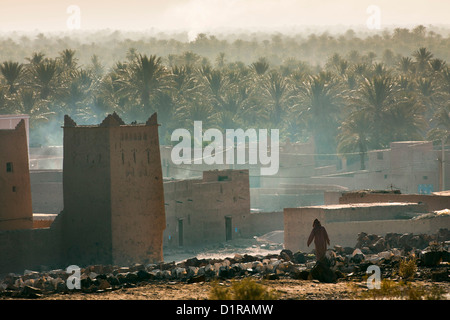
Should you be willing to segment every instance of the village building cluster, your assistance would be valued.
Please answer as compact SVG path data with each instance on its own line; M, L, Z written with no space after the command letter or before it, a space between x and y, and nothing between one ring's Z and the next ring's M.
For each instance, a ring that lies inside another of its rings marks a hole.
M198 246L240 238L249 238L276 230L284 230L284 248L294 252L298 250L308 251L307 241L314 219L318 219L326 226L332 245L355 246L359 232L383 235L394 233L436 234L441 228L450 228L450 192L445 190L450 183L450 150L438 150L428 141L393 142L390 149L368 152L365 170L359 170L359 162L334 155L328 158L317 157L313 140L303 143L284 143L280 144L278 173L270 176L261 176L259 164L190 165L173 163L170 156L172 147L159 145L157 116L153 115L144 124L127 124L115 113L107 116L99 125L79 125L68 116L63 120L64 146L29 148L27 115L1 116L0 121L0 227L0 274L36 268L40 266L63 267L70 265L153 263L163 261L163 249Z

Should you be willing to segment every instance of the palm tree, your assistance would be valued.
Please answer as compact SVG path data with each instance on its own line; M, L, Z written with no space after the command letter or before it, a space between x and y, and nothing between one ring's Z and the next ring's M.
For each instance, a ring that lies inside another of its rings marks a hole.
M225 63L226 59L225 58L226 54L224 52L220 52L217 57L216 59L216 63L218 68L222 68L225 67Z
M438 58L435 58L430 60L430 66L432 71L436 72L440 72L445 69L446 63L444 60Z
M283 126L283 120L287 113L290 106L289 104L290 94L290 85L286 78L282 76L279 72L273 71L268 74L268 76L262 81L262 97L264 100L266 114L272 125L276 128L281 129Z
M426 72L430 67L430 62L433 56L433 54L424 47L422 47L412 53L412 55L415 59L416 70L420 73Z
M234 90L228 89L217 107L217 111L216 124L224 130L229 129L234 129L239 128L243 121L242 116L244 111L243 107L244 107L246 93L242 94L242 90Z
M191 51L186 51L181 55L181 59L184 63L184 65L189 66L191 67L196 65L200 59L200 56L197 54Z
M189 100L192 95L199 91L200 85L198 79L194 75L193 68L184 65L180 66L175 65L171 69L172 89L175 91L179 98L185 99Z
M343 121L339 129L337 152L347 158L347 153L359 152L360 162L360 170L365 170L365 159L367 152L372 144L370 133L367 129L369 127L370 121L366 114L360 110L356 110L351 113L347 119Z
M170 130L176 128L179 119L176 118L176 116L178 105L176 99L172 93L168 92L161 91L156 93L154 101L154 108L158 115L158 120L160 124L160 141L162 144L170 142Z
M57 78L60 71L56 60L50 59L49 60L45 60L33 66L32 72L33 74L33 82L35 87L39 89L40 93L40 99L47 99L51 93L55 91L55 87L57 83Z
M403 73L405 74L409 72L414 72L414 65L412 59L409 57L401 57L399 62L398 65L398 70Z
M420 140L423 140L424 136L424 131L427 126L427 122L424 116L424 105L416 99L414 95L406 95L399 101L390 108L387 125L392 129L389 131L390 141Z
M19 98L20 111L30 116L30 128L36 128L40 123L49 121L51 116L56 113L49 111L48 106L45 102L38 98L33 89L29 88L24 88L20 91Z
M32 58L26 58L27 62L28 60L30 64L35 65L36 65L40 63L44 60L45 54L41 52L34 52L31 57Z
M92 102L92 91L94 83L92 74L88 71L80 69L82 70L76 70L72 72L72 76L68 81L67 85L55 94L56 99L64 110L64 113L68 113L73 115L77 114L86 120L92 120L98 117L92 112L91 106Z
M212 94L215 99L220 101L221 99L221 95L223 90L226 86L227 85L227 81L220 70L212 70L209 72L203 72L203 77L205 81L206 86L208 89L210 94Z
M211 105L207 103L202 99L195 99L192 103L186 104L179 107L177 109L175 118L178 123L186 127L192 127L194 121L203 121L203 127L206 128L212 124L216 116L214 110Z
M251 67L258 76L261 76L265 74L269 68L270 67L269 64L266 59L262 57L263 58L259 58L258 61L255 62L251 64Z
M73 69L75 68L77 64L77 60L75 57L76 51L71 49L65 49L60 53L60 57L62 61L64 66L65 66L69 69Z
M386 147L387 142L386 135L382 135L386 128L386 120L389 108L395 101L395 89L393 81L391 77L386 75L381 76L375 76L369 79L367 78L362 83L359 89L355 93L356 95L350 99L350 105L355 109L364 111L370 120L370 125L366 130L370 130L373 138L373 143L378 147Z
M9 61L5 61L0 66L0 71L3 76L5 79L9 88L8 90L10 94L13 94L17 92L16 86L18 85L17 82L20 78L20 77L23 72L23 65L16 62Z
M333 153L335 150L335 141L341 110L341 98L338 92L338 88L331 74L326 72L322 72L317 75L309 76L302 86L298 88L299 92L298 97L298 104L294 107L298 113L298 117L305 123L308 130L313 135L316 146L317 153L321 154L328 153Z
M430 121L434 126L433 128L428 131L427 135L427 139L434 141L442 141L446 144L450 143L450 104L446 102L446 104L440 107L435 113L433 117Z
M131 62L131 64L122 68L119 74L123 77L118 80L122 86L121 92L130 97L136 96L144 114L148 114L152 110L151 105L151 98L159 91L164 89L166 85L167 75L168 74L166 68L162 65L161 58L154 55L149 56L139 54L137 58Z

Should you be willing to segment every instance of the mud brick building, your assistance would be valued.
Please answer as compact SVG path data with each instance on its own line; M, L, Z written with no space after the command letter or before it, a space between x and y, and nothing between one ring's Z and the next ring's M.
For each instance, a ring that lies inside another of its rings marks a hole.
M79 126L70 117L66 116L64 126L64 146L63 179L64 204L63 221L64 246L67 250L67 259L76 263L103 263L124 264L140 262L162 261L162 243L165 226L164 195L158 136L158 126L155 113L145 124L126 125L115 112L106 118L99 126Z
M26 128L24 119L20 121L14 129L0 129L0 230L7 230L28 229L32 227L33 219L30 180L28 157L28 146Z
M105 118L101 124L92 126L77 125L68 115L64 119L64 161L63 182L64 210L58 215L49 228L33 229L33 225L27 151L26 134L22 123L12 132L0 131L0 147L8 151L0 156L0 165L3 169L0 178L2 217L6 203L21 203L24 208L12 208L11 213L29 224L0 232L0 274L21 271L25 269L39 269L42 265L52 268L64 268L72 264L82 266L93 264L129 265L135 263L147 263L163 261L163 233L166 225L165 216L163 183L159 148L158 129L156 114L150 117L145 124L126 125L116 113ZM10 198L27 187L28 191L21 195L21 199ZM18 174L19 178L6 180L7 174ZM8 163L12 163L12 172L7 172L9 168ZM14 192L11 185L16 187ZM2 141L9 142L2 145Z

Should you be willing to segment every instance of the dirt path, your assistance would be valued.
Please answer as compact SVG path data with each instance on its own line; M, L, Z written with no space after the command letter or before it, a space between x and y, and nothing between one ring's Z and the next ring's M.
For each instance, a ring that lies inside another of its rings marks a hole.
M107 291L99 293L82 293L56 294L45 296L41 299L48 300L206 300L210 299L213 286L231 287L233 280L225 280L227 281L193 283L189 284L180 282L154 283L132 288L123 288L113 291ZM370 299L373 297L367 295L369 290L364 282L343 281L336 283L320 283L314 280L296 280L287 278L278 280L255 280L269 290L276 294L279 300L341 300ZM412 284L424 290L428 290L434 286L442 288L446 293L440 298L450 300L450 284L446 283L436 283L417 281Z

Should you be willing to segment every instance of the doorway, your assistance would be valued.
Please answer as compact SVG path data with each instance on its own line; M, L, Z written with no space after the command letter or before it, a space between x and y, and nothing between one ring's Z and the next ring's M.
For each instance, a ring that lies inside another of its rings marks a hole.
M184 237L183 232L184 234L183 225L183 219L178 219L178 242L180 247L182 247L184 244Z
M232 218L230 216L226 216L225 219L225 223L226 241L232 240Z

